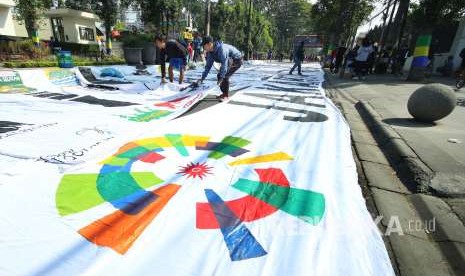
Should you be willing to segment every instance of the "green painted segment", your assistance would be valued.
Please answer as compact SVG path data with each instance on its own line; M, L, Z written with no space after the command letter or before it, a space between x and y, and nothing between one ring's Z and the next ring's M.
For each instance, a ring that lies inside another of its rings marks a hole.
M108 165L117 166L123 166L127 164L130 160L126 158L112 157L112 158L105 160L104 164Z
M187 150L182 141L182 135L176 134L166 134L165 136L168 141L170 142L173 147L175 147L178 152L183 156L189 156L189 154Z
M135 110L140 113L138 114L133 115L129 117L128 116L128 120L138 122L148 122L154 120L156 120L169 115L173 113L174 112L163 110L151 110L147 111Z
M285 205L287 200L288 200L289 188L260 182L246 179L239 179L236 183L231 186L237 189L261 200L279 209L284 205Z
M239 137L230 136L226 136L221 142L221 143L228 144L238 147L243 147L251 143L250 142L250 141L244 139Z
M119 199L131 194L144 188L148 188L163 183L164 181L151 172L134 172L129 174L126 172L114 172L105 174L72 174L64 175L58 187L56 194L56 205L60 215L64 216L84 211L104 203L106 199L108 201ZM97 181L99 184L100 189L97 189ZM101 195L99 190L105 192Z
M46 71L48 76L49 80L58 80L74 76L76 74L72 71L67 69L57 69L59 70L54 70Z
M225 144L222 143L215 147L208 157L214 159L219 159L240 149L242 148L231 145Z
M290 188L290 192L288 196L288 200L284 206L280 209L303 220L309 223L314 225L318 224L321 220L325 210L325 199L323 194L307 190L292 188Z
M136 181L130 173L126 172L112 172L110 173L101 173L97 180L97 189L100 194L105 200L110 202L113 201L118 200L142 190L142 187L138 185Z
M208 157L214 159L219 159L238 150L247 145L250 144L250 141L244 139L239 137L230 136L226 136L220 143L220 144L215 147Z
M163 148L158 145L159 144L153 143L147 143L149 144L144 144L144 147L150 150L151 151L159 149L161 149Z
M432 39L432 35L422 35L418 37L416 43L416 47L423 47L427 46L429 47L431 43Z
M98 174L68 174L63 176L56 192L56 206L60 215L63 216L80 212L89 209L98 205L105 201L100 195L96 188L96 185Z
M309 223L315 225L319 223L325 211L325 201L324 196L320 193L306 190L275 185L275 184L261 182L244 179L239 179L236 183L232 185L235 188L267 203L277 208Z
M132 148L118 155L117 156L117 157L122 158L134 159L138 156L142 154L150 152L150 150L144 147L140 146L137 147L133 148Z
M142 188L149 188L149 187L163 183L164 181L151 172L133 172L135 173L131 173L131 175Z

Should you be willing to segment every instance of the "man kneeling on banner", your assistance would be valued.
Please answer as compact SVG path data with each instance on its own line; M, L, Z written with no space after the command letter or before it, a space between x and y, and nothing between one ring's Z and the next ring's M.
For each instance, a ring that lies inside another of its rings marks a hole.
M229 93L229 78L243 65L242 59L242 55L240 51L232 45L226 44L221 41L213 41L212 37L206 36L208 37L203 38L202 45L205 53L207 54L206 59L206 66L201 79L196 84L201 84L208 75L211 68L214 62L222 63L217 77L217 83L219 86L223 94L217 97L220 101L224 101L228 99Z

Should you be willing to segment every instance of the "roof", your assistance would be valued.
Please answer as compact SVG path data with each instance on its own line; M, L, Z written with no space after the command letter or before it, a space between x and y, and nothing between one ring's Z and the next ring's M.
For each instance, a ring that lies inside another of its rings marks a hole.
M96 15L92 13L72 9L64 8L61 8L57 9L50 9L43 14L47 17L54 17L59 16L63 17L64 16L69 17L84 18L86 19L98 21L99 17Z

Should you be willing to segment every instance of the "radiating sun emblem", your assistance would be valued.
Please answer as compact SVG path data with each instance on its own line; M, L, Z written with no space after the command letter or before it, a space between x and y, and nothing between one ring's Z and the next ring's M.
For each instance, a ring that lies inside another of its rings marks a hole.
M181 169L178 173L178 174L182 174L188 178L190 177L194 178L198 177L202 180L208 174L212 174L211 171L212 167L208 166L207 166L205 162L201 163L199 162L195 163L191 162L186 166L181 166L180 165Z

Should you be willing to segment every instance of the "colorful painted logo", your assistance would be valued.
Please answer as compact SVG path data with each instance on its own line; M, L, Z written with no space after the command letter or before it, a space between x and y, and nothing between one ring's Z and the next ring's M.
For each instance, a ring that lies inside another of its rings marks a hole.
M63 69L49 68L44 70L47 78L54 84L60 86L72 86L79 85L78 79L77 79L73 70L67 69Z
M292 157L281 151L256 155L246 148L251 142L240 137L228 136L217 142L210 141L210 137L188 135L168 134L164 136L137 140L124 145L113 155L101 162L101 166L96 173L67 174L63 176L56 193L56 205L60 216L71 216L86 213L100 214L83 227L79 228L78 232L89 241L100 246L108 247L121 254L125 254L146 228L157 216L184 185L194 185L204 191L206 202L191 202L196 208L196 228L200 230L220 230L232 261L238 261L267 255L265 247L261 245L244 223L261 219L279 211L287 213L313 225L318 224L323 216L325 208L325 200L322 194L292 187L282 169L269 167L280 163L291 161ZM226 190L231 188L246 196L230 200L224 200L221 196ZM220 184L237 172L233 186ZM241 178L243 171L256 174L258 179ZM256 168L266 164L266 168ZM102 217L102 209L107 213Z
M21 78L18 72L14 71L0 71L0 93L23 93L28 92L34 90L23 85L22 79Z

